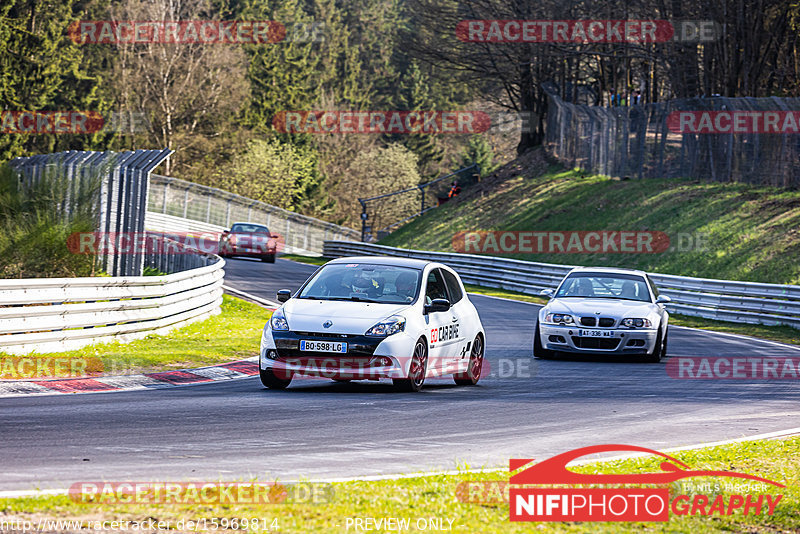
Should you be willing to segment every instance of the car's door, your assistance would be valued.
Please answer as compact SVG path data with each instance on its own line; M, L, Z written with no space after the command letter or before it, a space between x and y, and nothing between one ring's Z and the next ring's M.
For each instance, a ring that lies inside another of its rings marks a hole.
M474 337L473 329L476 322L474 317L475 311L464 295L461 285L456 275L447 269L441 269L442 274L448 291L449 299L451 303L451 322L453 339L448 351L449 365L452 370L460 370L465 367L469 359L470 340Z
M429 346L429 356L428 369L436 374L440 373L450 358L452 347L452 335L453 313L449 310L438 312L430 312L425 316L428 330L427 335ZM440 269L434 268L428 272L425 282L425 300L424 305L429 305L434 299L449 299L446 285Z

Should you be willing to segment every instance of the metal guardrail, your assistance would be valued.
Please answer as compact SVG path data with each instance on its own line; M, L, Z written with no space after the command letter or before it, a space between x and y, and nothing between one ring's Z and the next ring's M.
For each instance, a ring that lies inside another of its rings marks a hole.
M195 266L187 270L161 276L14 279L0 280L0 352L15 354L57 352L77 349L90 344L115 341L128 341L154 334L163 334L172 329L203 319L220 312L225 261L218 257L184 250L173 254L145 255L145 262L165 272Z
M286 210L222 190L174 178L151 175L146 217L146 225L149 230L171 232L219 232L230 227L234 222L252 222L264 224L273 232L282 236L284 252L321 255L324 240L357 240L361 237L358 231Z
M673 301L666 306L669 312L712 319L741 323L774 325L781 324L800 328L800 286L696 278L661 274L649 273L661 293L670 297ZM488 256L403 249L363 243L326 241L323 255L331 258L360 255L382 255L423 259L447 264L459 273L464 282L489 287L506 289L536 295L543 289L556 287L566 273L575 266L532 262Z

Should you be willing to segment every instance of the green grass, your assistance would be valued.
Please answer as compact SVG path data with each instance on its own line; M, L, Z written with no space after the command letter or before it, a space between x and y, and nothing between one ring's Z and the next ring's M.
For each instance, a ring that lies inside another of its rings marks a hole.
M785 489L768 486L767 494L784 495L773 515L745 516L740 512L730 516L674 516L666 523L509 523L508 518L509 509L506 503L478 505L459 501L456 496L458 484L465 481L506 481L506 471L449 475L417 476L396 480L374 481L353 481L333 484L328 493L333 497L323 504L297 502L269 505L121 505L77 503L64 496L50 496L14 499L0 499L0 511L8 515L36 520L43 517L54 518L141 520L149 517L163 521L196 520L202 518L277 518L281 532L345 532L346 518L393 517L415 519L437 517L453 520L453 531L470 533L543 532L622 532L637 531L706 533L711 532L797 532L800 528L800 489L796 483L800 468L800 437L781 440L754 441L669 454L695 469L735 471L760 476L787 485ZM659 471L659 460L651 457L601 462L572 467L574 471L588 473L638 473ZM699 493L677 482L670 485L671 495ZM686 481L695 484L714 481L736 483L738 479L690 479Z
M381 241L385 245L416 249L453 251L452 236L459 231L492 230L525 231L662 231L669 235L674 245L678 235L705 235L706 250L677 250L651 254L515 254L508 257L549 263L627 267L662 273L699 277L795 284L800 283L800 192L734 183L711 183L674 179L619 180L553 168L539 176L525 176L525 168L510 172L505 170L507 178L485 186L482 194L467 195L433 210L404 226Z
M330 258L320 257L316 257L293 254L281 254L279 258L302 263L320 266L326 263L332 259Z
M113 343L93 345L69 352L37 354L36 357L49 358L83 358L102 361L103 374L112 375L199 367L248 358L258 354L261 332L272 313L259 306L228 295L223 295L221 313L199 322L175 330L163 336L153 335L127 343Z
M678 314L670 314L669 324L674 325L755 337L789 344L800 345L800 330L787 326L776 326L745 324L736 323L707 319ZM543 305L548 302L546 298L510 290L491 288L470 284L464 284L468 292L509 299L535 303Z

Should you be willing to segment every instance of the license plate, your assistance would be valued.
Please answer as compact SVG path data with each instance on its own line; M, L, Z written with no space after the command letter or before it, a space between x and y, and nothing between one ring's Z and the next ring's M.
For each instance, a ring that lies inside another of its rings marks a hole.
M581 329L579 332L579 337L613 337L613 331L597 330L585 330Z
M300 340L300 350L303 351L323 352L336 353L347 353L347 343L322 341L308 340Z

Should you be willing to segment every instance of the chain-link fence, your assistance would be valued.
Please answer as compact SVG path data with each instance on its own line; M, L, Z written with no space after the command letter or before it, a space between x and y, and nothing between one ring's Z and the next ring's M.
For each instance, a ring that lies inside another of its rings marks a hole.
M272 233L278 234L285 252L322 254L324 240L332 239L348 241L359 239L359 233L355 230L309 217L218 189L160 175L151 175L147 209L151 230L174 231L229 229L235 222L253 222L267 225ZM201 223L209 227L186 225L186 220Z
M10 167L17 172L23 187L32 187L46 179L64 190L62 205L52 207L68 220L82 204L90 204L89 208L96 221L97 230L115 240L108 249L119 249L124 236L144 232L144 213L148 190L148 178L152 170L171 154L171 149L158 150L140 150L117 153L113 152L70 151L16 158L10 162ZM142 255L105 253L99 256L100 265L110 276L137 276L142 274L144 259Z
M415 187L362 199L358 199L362 207L362 228L361 241L370 242L381 239L403 224L433 208L439 206L460 193L463 188L467 188L475 184L480 178L480 170L477 164L474 164Z
M689 177L708 181L737 182L795 188L800 185L800 98L736 98L718 97L682 99L650 104L615 107L606 107L571 104L560 99L553 85L545 85L549 103L546 122L546 147L550 154L567 165L609 176L635 178L660 178Z

